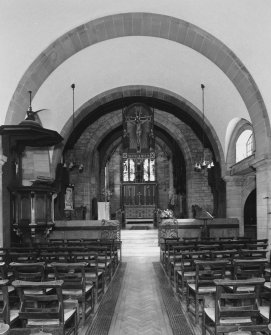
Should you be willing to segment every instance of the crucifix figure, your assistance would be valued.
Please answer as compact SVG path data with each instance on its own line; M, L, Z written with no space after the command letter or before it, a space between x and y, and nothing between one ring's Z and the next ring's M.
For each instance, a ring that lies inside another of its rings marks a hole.
M142 128L142 124L151 119L151 118L146 116L142 116L142 113L138 110L136 110L136 112L135 116L131 116L126 120L133 121L132 123L134 123L136 127L136 134L137 148L137 152L141 152L141 142Z

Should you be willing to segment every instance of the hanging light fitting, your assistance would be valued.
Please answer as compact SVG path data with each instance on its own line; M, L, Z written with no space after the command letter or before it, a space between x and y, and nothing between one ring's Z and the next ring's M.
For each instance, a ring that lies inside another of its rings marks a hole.
M83 173L84 167L83 163L74 161L74 160L69 161L71 162L64 162L63 167L68 167L69 170L71 170L75 168L78 168L78 171ZM75 118L74 115L74 96L75 85L74 82L71 86L73 94L72 92L72 133L74 133Z
M211 157L207 157L205 146L205 122L204 97L204 93L205 85L203 84L201 84L202 94L202 137L202 143L203 149L202 156L199 161L196 161L194 166L194 170L198 172L204 170L205 168L209 169L215 166L212 159L208 159Z

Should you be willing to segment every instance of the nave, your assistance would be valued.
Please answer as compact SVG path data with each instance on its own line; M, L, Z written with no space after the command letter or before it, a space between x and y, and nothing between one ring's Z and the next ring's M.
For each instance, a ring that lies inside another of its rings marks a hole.
M158 247L157 230L122 230L123 252L123 262L119 268L99 306L90 326L83 333L87 335L102 334L116 335L133 334L174 334L189 335L224 334L231 335L235 334L250 335L270 334L269 326L270 322L270 268L266 253L267 240L251 240L238 237L232 240L224 238L212 240L198 240L190 238L188 242L170 238L165 240L165 244L162 248ZM185 291L183 291L181 279L185 281ZM219 311L216 317L214 313L218 307ZM196 312L197 304L199 309L197 317Z
M122 248L122 258L123 264L119 266L124 268L121 275L123 278L118 277L117 280L121 280L121 284L119 288L113 278L111 285L120 290L114 311L108 307L107 303L103 304L103 300L109 301L107 297L110 287L108 288L93 320L91 326L83 330L84 335L104 334L115 335L126 335L146 334L169 335L176 334L189 335L194 333L195 330L199 335L200 331L195 329L186 318L182 311L181 303L173 291L170 283L160 263L160 248L158 245L158 237L157 230L153 229L147 230L130 230L126 229L121 231ZM112 313L111 324L109 325L104 315L109 311ZM108 295L112 295L111 291Z
M117 334L158 334L205 335L210 334L237 335L236 331L242 331L241 335L255 335L270 334L271 309L270 264L267 253L268 239L250 239L238 236L234 237L208 237L210 238L167 236L158 238L158 230L137 224L137 229L125 229L120 231L122 244L121 253L113 246L121 245L109 239L65 240L50 239L49 244L29 248L21 246L2 250L2 259L1 268L6 279L0 281L2 305L1 320L11 327L8 335L30 335L43 333L55 335L66 334L82 335ZM144 227L149 229L137 230ZM111 256L107 257L109 250Z

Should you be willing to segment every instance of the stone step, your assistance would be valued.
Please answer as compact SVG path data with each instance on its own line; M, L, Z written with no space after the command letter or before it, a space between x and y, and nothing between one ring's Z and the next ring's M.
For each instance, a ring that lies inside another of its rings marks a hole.
M123 257L129 257L133 256L138 257L155 257L159 261L160 250L158 246L158 233L157 229L141 230L128 230L126 229L121 231L122 249L122 253Z
M122 245L138 245L136 246L145 245L153 245L158 243L158 240L156 239L152 239L154 240L144 241L144 243L141 241L132 241L128 240L122 241Z

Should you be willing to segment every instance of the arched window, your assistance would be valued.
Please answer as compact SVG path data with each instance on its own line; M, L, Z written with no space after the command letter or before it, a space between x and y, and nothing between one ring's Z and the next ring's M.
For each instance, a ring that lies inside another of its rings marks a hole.
M246 155L247 157L251 155L252 155L253 151L253 135L251 132L251 134L247 141L246 146Z
M239 137L236 142L236 163L242 160L251 155L252 155L253 151L253 135L252 130L244 130Z

